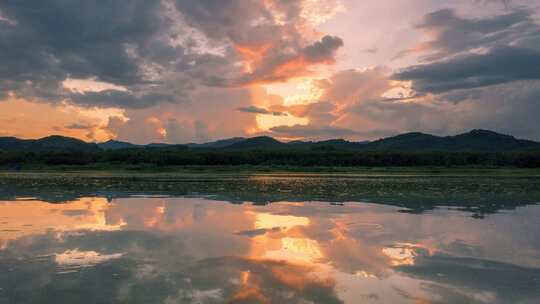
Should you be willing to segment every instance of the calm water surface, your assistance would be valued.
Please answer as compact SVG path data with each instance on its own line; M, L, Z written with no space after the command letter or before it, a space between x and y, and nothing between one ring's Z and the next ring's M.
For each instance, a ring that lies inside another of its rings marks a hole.
M496 208L478 216L478 207L452 200L445 204L438 194L436 205L418 211L401 205L400 201L377 202L377 197L370 196L370 201L301 199L302 195L282 190L278 200L261 204L256 192L249 193L249 199L224 199L222 195L199 192L194 188L191 195L147 194L76 196L61 202L21 196L26 192L11 193L0 202L0 303L540 303L540 206L532 202L519 201L512 207ZM402 194L400 198L410 204L410 199ZM518 190L514 195L525 200ZM512 199L512 191L505 201Z

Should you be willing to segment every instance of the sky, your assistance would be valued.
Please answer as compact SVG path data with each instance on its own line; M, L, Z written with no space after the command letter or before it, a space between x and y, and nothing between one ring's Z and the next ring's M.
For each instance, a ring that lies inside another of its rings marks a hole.
M341 138L354 141L371 140L406 132L422 132L440 135L452 135L474 129L488 129L522 138L540 141L540 3L536 0L250 0L106 0L96 1L74 0L2 0L0 4L0 136L35 138L56 134L98 142L114 139L139 143L165 142L170 143L206 142L229 137L271 136L284 141Z

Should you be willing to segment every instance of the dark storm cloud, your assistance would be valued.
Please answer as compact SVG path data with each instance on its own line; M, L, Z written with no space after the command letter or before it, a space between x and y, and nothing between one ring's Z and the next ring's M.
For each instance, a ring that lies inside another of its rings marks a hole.
M164 39L158 39L159 32L171 23L163 14L162 2L157 0L105 1L71 1L55 0L47 1L7 0L0 3L2 13L8 21L0 21L0 96L12 91L18 97L53 102L67 100L87 106L105 106L144 107L153 105L161 101L170 101L171 97L146 92L145 85L157 84L145 75L144 65L148 60L155 66L182 53L182 48L169 46ZM62 83L66 78L77 79L93 79L126 87L130 92L111 91L103 92L90 92L74 94L64 89Z
M204 83L210 73L227 76L231 69L231 62L223 56L193 52L189 47L200 47L196 44L184 46L170 43L183 29L179 29L163 2L158 0L102 1L98 2L53 0L45 2L7 0L0 3L0 8L5 19L0 20L0 97L5 98L10 91L19 98L56 103L64 100L83 106L138 108L150 107L160 103L188 100L191 92L197 89L197 82ZM122 86L125 90L111 90L99 92L77 90L73 92L63 87L63 82L68 79L88 79Z
M237 111L241 112L259 114L265 114L277 116L287 116L287 114L283 112L273 111L271 111L265 108L254 106L246 106L248 107L243 107L237 108Z
M318 42L304 37L309 26L302 15L302 1L211 0L193 1L176 0L171 3L157 0L103 1L98 2L53 0L49 1L8 0L0 2L0 97L5 98L10 91L21 98L51 102L69 101L88 106L118 106L126 108L138 108L149 107L161 102L187 100L203 86L225 87L249 85L253 83L280 81L307 74L310 65L333 63L335 52L343 43L339 37L325 36ZM127 92L80 92L73 94L62 86L65 79L90 79L122 86ZM248 73L244 70L248 62L254 68Z
M143 108L161 103L174 101L174 97L169 95L158 93L150 93L139 95L135 95L129 92L114 90L107 90L99 92L74 93L70 95L70 100L77 104L87 106L119 107L128 108Z
M249 106L247 107L242 107L237 109L238 111L247 113L264 114L270 114L270 113L267 109L259 107L253 106Z
M137 68L137 63L131 58L126 50L127 44L141 45L147 42L150 36L164 25L165 20L157 14L161 2L144 0L122 1L104 1L100 2L51 0L47 1L7 0L0 4L1 11L14 23L0 22L0 77L13 79L30 80L45 76L63 79L68 75L74 78L83 78L95 76L100 80L121 84L128 84L142 80Z
M342 47L344 43L342 39L338 37L326 35L321 40L314 43L304 48L302 52L308 62L323 62L327 60L332 60L335 52L338 48Z
M392 78L398 80L413 80L413 88L419 93L440 93L458 89L468 89L525 80L535 80L540 79L540 26L533 20L534 11L527 9L518 9L498 16L481 18L465 18L457 15L453 9L444 9L427 14L417 28L429 34L433 39L405 52L409 53L421 51L431 53L423 58L424 64L411 66L394 74Z
M203 0L199 1L185 0L176 0L175 2L178 9L187 20L189 24L201 30L207 36L212 39L229 39L236 43L242 44L246 43L251 44L272 39L277 41L280 30L279 26L274 24L272 15L261 1L253 0ZM254 25L256 20L260 20L258 24Z
M393 75L393 78L397 80L412 80L414 84L413 87L416 91L423 93L430 92L435 93L439 93L457 89L466 89L486 86L521 80L540 80L540 50L512 47L497 47L485 54L470 54L461 56L448 60L426 64L413 66L406 69Z
M446 56L478 48L488 48L492 47L518 43L522 46L527 46L524 40L531 38L537 39L540 32L540 28L533 20L534 11L524 9L512 11L508 13L492 17L467 19L457 15L455 11L451 9L444 9L427 14L417 28L433 36L433 40L424 43L416 47L422 50L434 51L435 53L430 55L425 58L427 60L439 59Z

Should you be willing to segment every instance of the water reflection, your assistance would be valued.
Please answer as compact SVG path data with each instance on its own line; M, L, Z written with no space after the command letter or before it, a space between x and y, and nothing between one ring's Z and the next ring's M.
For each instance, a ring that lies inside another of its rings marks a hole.
M265 206L249 203L237 204L201 197L137 197L108 199L88 196L61 205L34 200L0 202L0 303L68 302L85 303L340 303L539 303L540 293L540 206L531 205L480 219L471 218L470 214L450 208L440 208L424 214L403 213L399 207L351 202L336 206L326 202L278 202Z

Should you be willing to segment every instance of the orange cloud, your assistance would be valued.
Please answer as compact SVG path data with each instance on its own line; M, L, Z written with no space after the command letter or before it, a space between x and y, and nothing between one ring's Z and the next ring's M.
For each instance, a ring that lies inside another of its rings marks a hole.
M314 74L312 67L319 65L330 65L335 64L335 56L339 48L343 46L343 41L338 37L326 35L320 40L301 48L293 49L286 51L281 50L284 46L276 42L270 42L259 45L249 46L244 45L235 47L235 48L244 61L246 74L233 81L234 85L242 86L260 84L268 84L278 82L285 82L294 78L309 76Z

